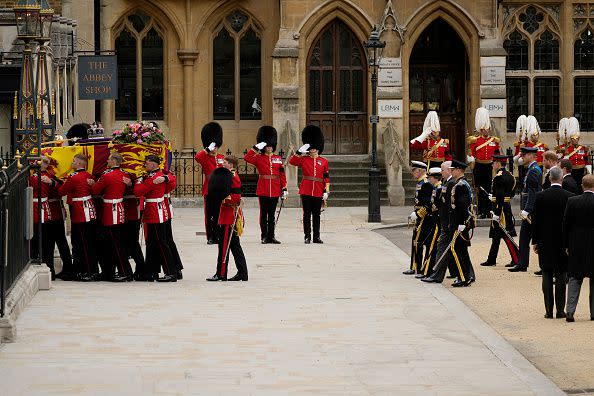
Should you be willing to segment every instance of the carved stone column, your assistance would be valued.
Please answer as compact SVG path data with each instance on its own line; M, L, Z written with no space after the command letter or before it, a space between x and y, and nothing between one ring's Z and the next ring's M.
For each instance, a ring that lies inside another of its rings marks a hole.
M180 146L189 151L195 146L194 137L195 133L194 116L194 111L193 107L194 99L193 91L194 87L194 72L193 68L195 61L199 55L199 51L191 49L184 49L177 52L178 56L182 62L183 70L183 96L184 108L183 131L183 144Z

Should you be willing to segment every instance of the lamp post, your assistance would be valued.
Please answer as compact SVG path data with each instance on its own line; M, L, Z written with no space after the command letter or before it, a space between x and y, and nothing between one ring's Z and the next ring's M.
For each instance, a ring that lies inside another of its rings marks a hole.
M15 95L13 119L14 123L14 140L16 156L20 155L29 156L33 149L37 149L37 156L41 154L41 142L40 125L42 123L36 85L33 74L31 41L40 38L42 29L41 18L41 8L37 0L18 0L14 7L17 30L17 37L24 42L19 91ZM37 264L42 264L42 211L40 162L38 166L37 205L37 214L38 218L37 231L38 253Z
M376 26L370 36L367 42L363 44L367 51L369 64L372 69L371 81L372 89L372 113L370 120L372 127L372 150L371 167L369 170L369 190L368 213L368 222L381 222L380 199L380 171L378 166L377 151L377 125L379 121L379 117L377 114L377 88L378 78L377 71L382 51L386 44L380 40L380 31Z

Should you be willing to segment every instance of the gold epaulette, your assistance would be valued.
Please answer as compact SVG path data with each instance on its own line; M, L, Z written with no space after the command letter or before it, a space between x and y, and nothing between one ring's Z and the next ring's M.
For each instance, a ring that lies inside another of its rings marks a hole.
M447 144L449 144L449 139L444 139L444 142Z
M500 143L501 139L498 137L494 137L494 141L497 143Z
M470 144L471 144L475 143L478 138L477 136L469 136L467 139L467 143Z

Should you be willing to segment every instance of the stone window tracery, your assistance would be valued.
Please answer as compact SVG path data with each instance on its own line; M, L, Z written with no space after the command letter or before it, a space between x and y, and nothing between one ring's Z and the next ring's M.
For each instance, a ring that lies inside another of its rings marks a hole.
M115 108L117 120L140 120L145 119L160 120L164 119L164 38L163 29L153 17L140 10L137 10L124 18L117 29L115 36L115 47L118 57L118 97Z
M507 131L515 131L516 118L521 114L534 114L538 120L542 131L557 131L560 107L560 77L561 73L560 44L559 7L555 5L548 5L544 7L537 4L528 4L522 6L512 5L504 7L504 26L503 30L504 46L507 53L506 69L507 99L508 104L507 115Z
M223 120L260 120L262 116L261 100L262 86L262 54L260 29L252 18L239 10L235 10L225 17L215 32L213 39L213 113L214 119Z

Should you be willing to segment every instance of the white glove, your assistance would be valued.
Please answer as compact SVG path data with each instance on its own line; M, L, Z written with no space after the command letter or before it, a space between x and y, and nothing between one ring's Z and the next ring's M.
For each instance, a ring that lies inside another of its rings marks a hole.
M284 190L282 194L282 199L287 199L289 195L289 194L288 190Z
M466 226L463 224L457 226L459 227L457 228L458 232L463 232L465 230Z
M415 211L413 211L409 216L410 220L414 222L416 221L418 217Z
M467 161L468 163L472 163L475 162L475 158L473 156L467 155Z
M494 214L492 214L492 219L493 221L497 221L497 223L500 219L500 217Z
M491 202L493 199L493 195L492 194L488 194L488 198Z
M521 157L521 155L519 154L513 157L513 159L514 163L518 164Z
M419 136L411 140L411 145L415 141L422 143L426 140L430 133L430 131L423 131Z
M569 156L564 156L563 159L569 159Z
M298 151L298 152L303 154L307 152L310 146L309 144L305 144L299 148Z
M265 142L261 142L257 144L254 146L260 150L262 150L265 146L266 148L267 143Z
M207 148L208 151L212 151L215 150L216 146L216 143L215 142L211 142L211 143Z
M587 172L590 174L592 174L592 165L586 165Z
M528 212L524 210L522 210L520 214L521 219L527 219L529 215L529 212Z
M329 196L329 193L328 192L324 192L323 195L323 197L322 197L324 201L327 201Z
M518 160L518 165L524 165L525 161L523 157L520 157Z

